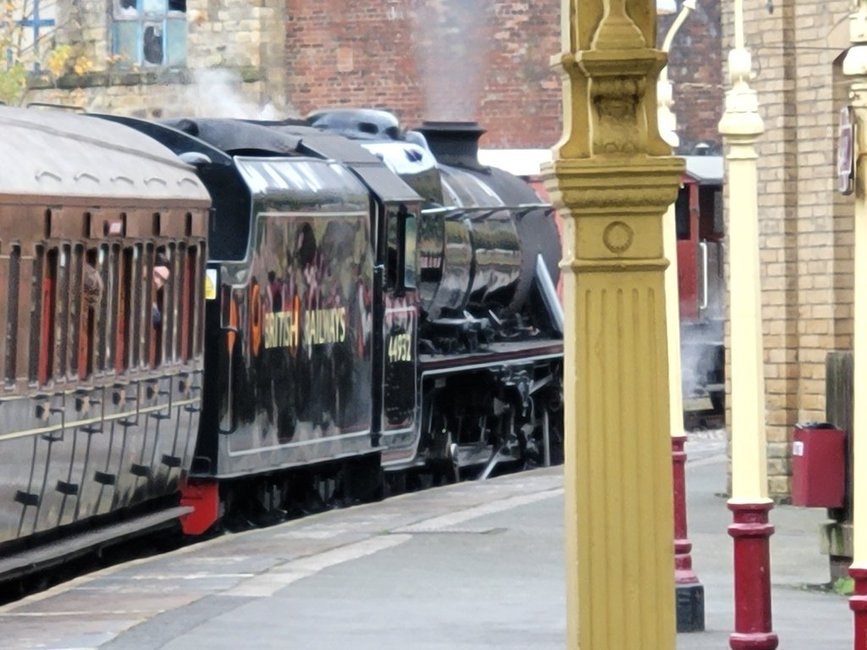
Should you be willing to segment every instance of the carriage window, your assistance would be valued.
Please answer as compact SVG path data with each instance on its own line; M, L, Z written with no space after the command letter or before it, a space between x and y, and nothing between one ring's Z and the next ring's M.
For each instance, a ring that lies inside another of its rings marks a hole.
M85 379L92 375L94 370L94 359L97 329L102 308L104 290L102 276L98 269L99 253L97 249L89 249L86 254L82 267L81 291L82 293L81 310L79 318L79 329L77 359L78 378Z
M54 298L56 323L53 338L55 346L54 367L54 376L60 380L66 377L68 366L68 348L69 350L71 299L70 301L71 248L68 244L60 247Z
M37 246L33 260L33 279L31 291L31 312L30 335L28 350L29 356L28 379L32 383L45 381L45 373L44 364L48 363L46 358L50 347L48 338L53 326L53 319L46 317L53 314L52 310L47 310L43 306L46 301L46 296L50 296L54 279L50 271L52 264L52 259L56 264L56 250L46 254L44 246ZM49 261L46 270L46 257Z
M69 335L66 350L69 375L73 377L79 377L79 344L81 333L81 315L85 307L85 298L83 292L83 282L84 248L80 244L71 249L69 280L70 291L68 303L68 327Z
M119 373L129 368L130 329L132 325L131 313L132 301L132 282L134 266L133 248L126 248L122 250L118 269L117 319L117 324L115 330L115 371Z
M207 252L205 243L201 242L199 246L195 248L195 258L190 267L195 269L195 274L192 279L194 291L191 298L194 306L193 311L195 318L192 324L193 331L192 335L194 343L193 348L193 354L198 355L202 354L204 343L204 331L202 326L204 319L204 290L204 280L206 273Z
M183 362L187 362L194 355L195 345L197 290L198 283L194 282L198 274L197 248L193 247L182 247L178 249L182 260L182 272L180 280L180 318L179 331L180 357Z
M156 249L151 270L151 285L150 290L151 306L150 358L152 367L157 367L163 362L166 348L166 338L170 336L172 324L171 304L172 270L168 249L163 246Z
M96 267L103 287L102 298L98 306L94 333L95 361L94 365L96 371L102 371L110 366L109 336L110 328L110 313L114 286L114 280L111 265L111 254L108 245L103 245L98 248Z
M143 320L143 305L146 305L145 287L142 280L146 271L142 244L137 244L131 248L131 264L129 280L130 300L130 312L128 338L129 345L128 358L128 367L138 368L146 356L141 353L145 338L146 324Z
M167 362L176 361L178 357L179 309L178 301L181 288L181 262L179 253L175 248L175 244L167 246L166 257L168 261L169 275L164 288L164 303L165 307L164 318L165 324L164 335L166 339L165 353Z
M77 256L73 258L73 249L69 244L47 249L38 246L34 267L38 274L34 281L34 300L32 312L30 356L30 380L43 385L53 380L64 380L70 370L77 372L78 360L70 360L76 353L70 351L70 341L76 342L80 326L78 319L79 309L77 295L70 299L72 289L80 284L80 269L76 266L80 256L80 248L76 249ZM35 293L38 286L40 292Z
M7 295L7 315L5 339L6 345L6 353L4 373L7 387L14 385L16 378L16 353L18 346L18 323L21 249L17 244L10 247Z

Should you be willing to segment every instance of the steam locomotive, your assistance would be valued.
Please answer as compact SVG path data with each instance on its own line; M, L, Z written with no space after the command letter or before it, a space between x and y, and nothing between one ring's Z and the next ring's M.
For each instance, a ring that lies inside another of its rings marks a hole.
M286 517L308 500L379 497L387 486L413 480L488 475L501 464L556 463L562 453L562 316L555 288L560 245L550 210L521 179L479 164L475 155L481 130L476 125L431 123L405 133L392 115L378 111L321 111L303 121L265 122L212 119L185 119L157 122L112 116L0 107L3 157L11 163L0 181L0 326L0 367L5 378L0 410L0 577L10 578L117 539L181 523L184 533L195 536L233 518Z

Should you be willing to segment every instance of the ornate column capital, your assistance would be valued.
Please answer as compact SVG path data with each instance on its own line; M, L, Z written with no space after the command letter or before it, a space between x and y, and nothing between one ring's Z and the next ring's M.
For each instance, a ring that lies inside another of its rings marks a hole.
M663 254L661 217L675 198L684 166L681 158L640 156L606 157L591 159L556 160L551 164L546 186L566 219L563 267L594 271L664 269L668 263Z
M566 107L563 137L555 148L555 158L580 158L598 155L618 155L647 154L653 156L671 155L669 145L660 137L656 117L656 80L667 59L666 53L647 45L655 42L656 18L649 0L604 0L593 2L582 0L566 0L569 5L570 26L564 24L563 45L565 50L551 60L563 75Z

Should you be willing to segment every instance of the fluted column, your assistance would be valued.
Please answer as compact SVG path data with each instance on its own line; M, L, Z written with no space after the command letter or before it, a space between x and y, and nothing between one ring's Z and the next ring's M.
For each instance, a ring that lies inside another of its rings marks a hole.
M683 164L659 136L656 115L656 80L666 56L654 47L656 26L653 0L563 0L563 52L554 59L564 79L564 133L548 172L547 186L565 221L563 262L566 316L564 389L566 401L566 472L567 631L569 648L589 650L671 650L675 644L672 485L664 281L663 214L676 195Z

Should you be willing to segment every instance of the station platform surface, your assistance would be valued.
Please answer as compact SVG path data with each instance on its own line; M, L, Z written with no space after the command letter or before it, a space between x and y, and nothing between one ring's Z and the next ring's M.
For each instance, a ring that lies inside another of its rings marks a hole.
M102 570L0 608L0 649L227 649L231 648L328 650L561 649L566 647L562 467L556 467L413 493L377 503L324 513L265 529L223 536L175 552ZM853 618L846 598L818 587L828 582L827 558L818 552L817 530L825 511L778 506L770 514L777 531L771 539L774 630L783 650L840 650L853 647ZM733 624L732 542L725 529L732 520L724 498L726 469L725 442L721 433L689 434L687 471L688 512L694 569L705 590L705 632L678 634L677 649L726 649Z

